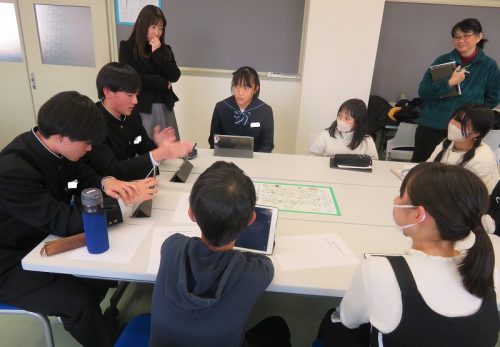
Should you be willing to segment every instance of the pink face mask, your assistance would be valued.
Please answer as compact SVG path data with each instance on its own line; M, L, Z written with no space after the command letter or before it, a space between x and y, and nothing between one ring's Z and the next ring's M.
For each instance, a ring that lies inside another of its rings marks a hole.
M338 120L337 121L337 128L339 132L350 132L352 130L352 126L342 121Z

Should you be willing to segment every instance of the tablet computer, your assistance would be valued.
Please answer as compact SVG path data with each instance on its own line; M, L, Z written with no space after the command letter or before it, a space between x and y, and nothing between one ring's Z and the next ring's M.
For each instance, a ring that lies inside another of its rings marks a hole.
M151 217L152 209L152 200L146 200L142 202L137 204L133 204L132 211L130 217L133 218L146 218Z
M433 81L438 81L444 79L449 79L453 73L456 67L456 61L452 61L450 62L444 63L430 66L431 77ZM456 84L458 85L453 86L451 91L447 94L443 96L443 98L448 97L461 95L461 91L460 84Z
M224 135L214 134L214 155L218 156L234 157L253 158L254 138L250 136Z
M257 205L255 209L256 213L256 218L254 222L246 227L241 233L235 244L235 249L257 253L270 255L273 252L278 214L278 208L274 207L264 206Z

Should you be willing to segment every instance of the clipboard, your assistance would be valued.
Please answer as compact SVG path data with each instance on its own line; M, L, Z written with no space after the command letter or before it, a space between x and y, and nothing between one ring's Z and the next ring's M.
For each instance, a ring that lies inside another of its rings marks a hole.
M445 79L449 79L453 73L456 68L456 62L454 61L441 64L433 65L429 67L432 79L433 82ZM447 94L441 97L442 98L450 97L455 96L461 95L460 83L454 86L453 86L451 91Z

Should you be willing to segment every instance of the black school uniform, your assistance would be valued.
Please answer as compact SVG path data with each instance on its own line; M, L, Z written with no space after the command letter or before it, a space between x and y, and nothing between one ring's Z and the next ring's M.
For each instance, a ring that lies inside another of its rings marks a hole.
M224 135L228 135L249 136L254 137L254 152L271 152L274 147L274 124L272 108L256 97L243 112L238 108L234 95L216 104L212 117L210 133L208 141L212 149L214 145L213 138L215 134Z
M80 211L70 201L72 195L67 183L77 179L79 189L90 187L100 187L102 177L97 175L81 161L73 162L52 153L36 138L35 129L19 135L0 152L0 301L28 310L61 317L65 328L82 344L88 346L112 346L111 332L109 326L103 319L99 304L111 284L107 281L85 280L69 275L62 275L22 270L21 259L50 234L64 237L83 232L83 224Z
M100 100L96 104L103 115L106 125L106 139L101 143L93 146L92 150L86 154L85 159L86 163L100 175L105 176L112 176L121 180L131 180L144 179L153 168L153 164L149 152L157 146L154 143L148 136L141 122L140 116L134 112L129 116L122 115L119 120L107 111Z
M164 103L169 111L172 111L175 103L179 100L173 91L172 87L168 88L168 83L178 82L181 73L176 63L174 55L170 46L162 44L162 47L152 52L149 45L145 48L149 59L145 60L141 59L134 54L134 50L135 40L130 40L120 41L119 54L119 61L131 65L139 74L141 81L141 89L138 98L137 112L146 113L151 113L153 103Z

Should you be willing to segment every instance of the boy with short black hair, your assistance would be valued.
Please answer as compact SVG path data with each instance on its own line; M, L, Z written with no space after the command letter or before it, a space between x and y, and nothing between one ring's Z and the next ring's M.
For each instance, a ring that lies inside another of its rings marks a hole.
M233 249L235 241L246 225L253 223L256 217L255 211L256 195L253 183L235 164L220 161L215 163L199 176L191 191L189 217L198 224L202 232L201 239L196 237L190 238L180 234L174 234L163 243L161 251L161 261L153 293L151 346L209 346L228 347L241 346L249 342L244 333L247 317L273 278L274 270L271 260L263 255L239 252ZM284 344L271 342L275 346L289 346L290 335L285 322L280 318L271 318L273 326L261 323L255 333L262 335L261 332L278 335L277 330L285 330Z
M111 175L121 179L131 180L144 178L148 175L153 176L153 171L160 162L166 159L172 159L187 156L191 148L190 144L176 140L175 132L171 127L160 131L159 126L153 130L153 139L150 139L142 124L140 116L134 109L137 103L137 96L140 90L140 78L136 71L129 64L112 62L103 66L97 75L96 84L100 100L96 104L102 113L105 123L106 137L87 154L86 159L88 164L101 175Z
M27 254L50 234L62 237L73 235L83 232L82 212L71 201L73 195L68 183L77 180L77 191L91 187L102 187L107 195L130 202L151 199L156 190L149 187L158 183L153 178L136 182L124 182L111 177L101 177L79 160L103 135L104 122L95 104L87 97L76 92L60 92L47 101L38 111L38 126L16 137L0 153L0 301L31 311L60 316L65 328L84 346L112 346L114 337L111 327L102 315L99 303L104 297L110 285L108 281L85 279L69 275L27 271L22 268L21 261ZM113 200L108 206L120 213L117 202Z

